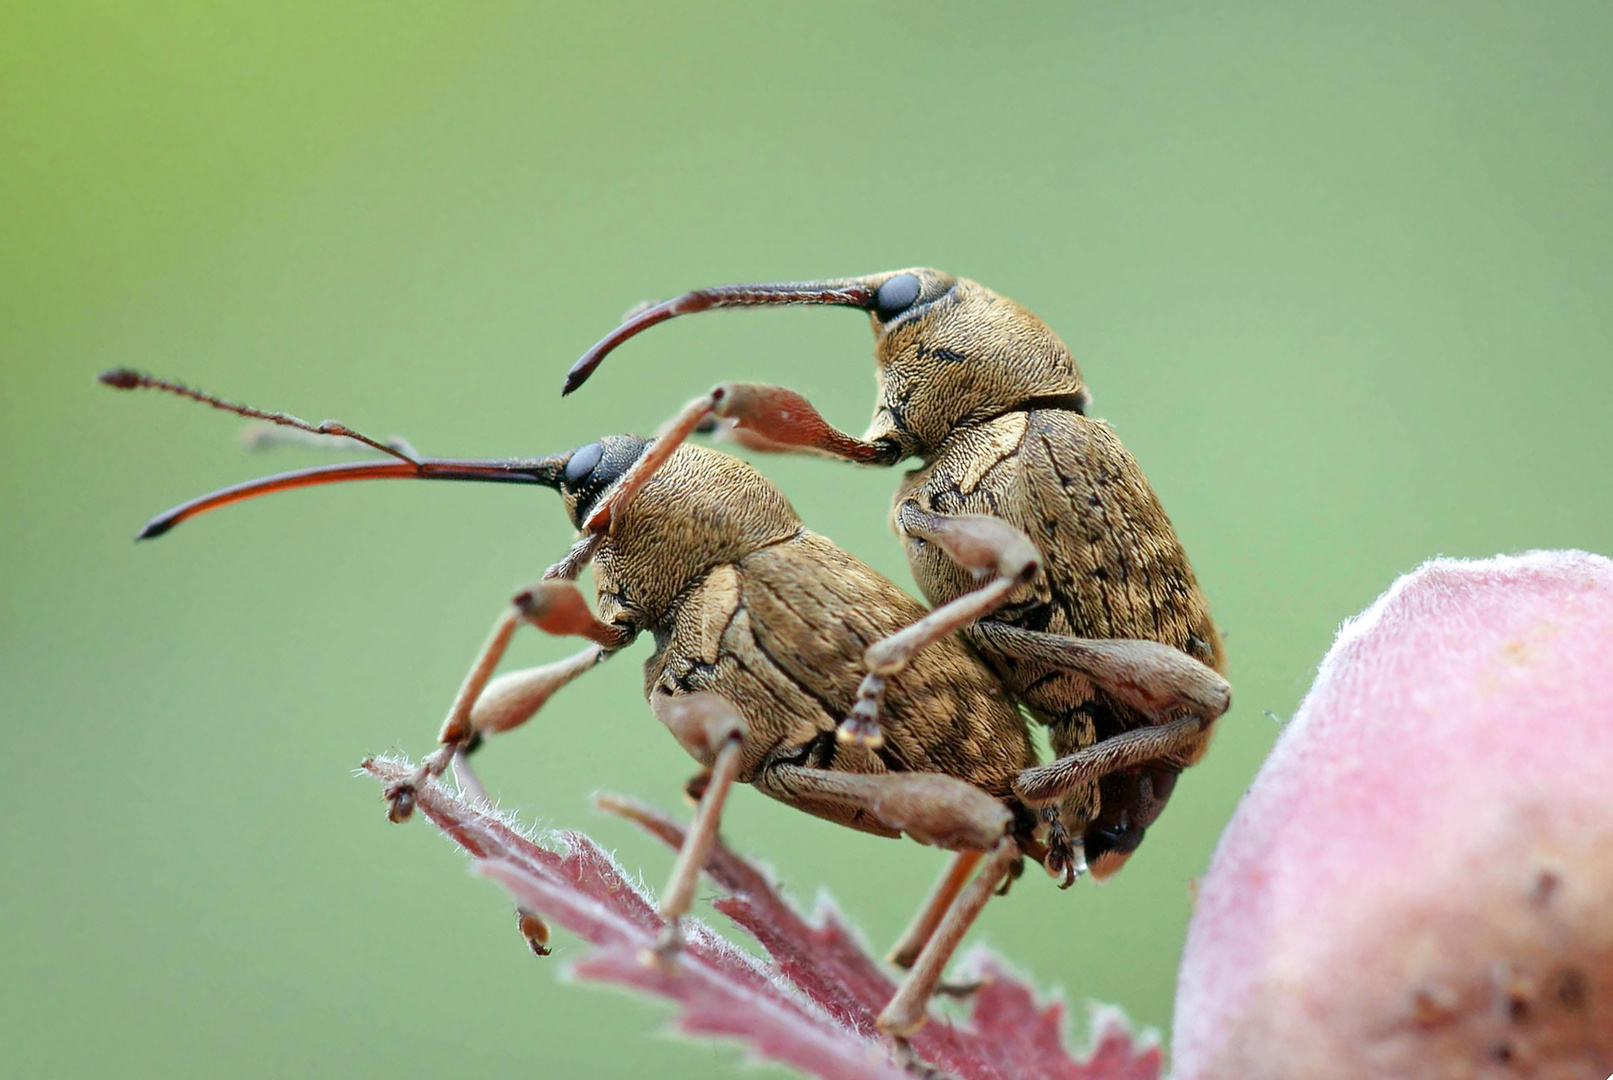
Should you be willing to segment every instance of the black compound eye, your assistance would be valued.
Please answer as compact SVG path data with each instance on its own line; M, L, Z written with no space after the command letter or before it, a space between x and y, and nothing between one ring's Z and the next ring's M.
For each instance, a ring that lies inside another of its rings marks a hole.
M578 525L589 516L601 496L625 474L644 452L647 440L631 435L606 436L598 442L577 448L568 460L562 479L562 489L572 506L573 523Z
M879 287L875 295L875 315L883 322L888 321L909 308L920 296L922 288L919 278L912 273L904 273L888 280Z
M567 485L573 488L578 487L583 481L597 466L603 454L603 445L597 442L580 448L573 452L566 465L564 472L564 478Z

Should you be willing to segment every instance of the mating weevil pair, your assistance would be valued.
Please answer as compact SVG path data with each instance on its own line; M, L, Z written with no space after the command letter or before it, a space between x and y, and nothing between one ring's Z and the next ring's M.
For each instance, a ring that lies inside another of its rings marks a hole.
M987 900L1031 857L1069 885L1084 866L1103 877L1123 864L1163 808L1179 771L1202 755L1211 725L1230 703L1219 639L1184 553L1146 479L1107 426L1084 415L1089 396L1067 347L1032 313L971 281L924 269L854 279L705 289L643 310L590 350L567 377L569 394L611 350L643 329L680 314L736 305L831 304L871 312L880 395L871 429L860 439L833 429L801 396L779 387L727 383L684 407L654 440L618 435L552 458L493 461L428 460L345 429L247 409L128 371L102 376L115 387L156 386L295 427L354 437L399 459L302 470L224 490L170 511L147 526L146 537L215 506L290 487L364 478L454 479L536 484L557 489L581 539L501 617L455 699L434 751L411 780L388 790L393 818L408 817L415 790L483 738L529 720L556 690L647 630L656 641L645 675L650 707L704 769L688 786L700 807L661 904L670 956L731 787L738 781L812 814L882 836L904 835L957 852L891 957L911 972L879 1022L896 1037L916 1029L954 949ZM761 450L807 450L870 465L921 459L898 487L891 519L931 611L858 560L805 528L780 491L746 463L683 441L713 420L738 443ZM510 638L521 623L591 642L568 660L491 679ZM1037 764L1026 717L1048 727L1056 761ZM598 614L571 582L592 562Z

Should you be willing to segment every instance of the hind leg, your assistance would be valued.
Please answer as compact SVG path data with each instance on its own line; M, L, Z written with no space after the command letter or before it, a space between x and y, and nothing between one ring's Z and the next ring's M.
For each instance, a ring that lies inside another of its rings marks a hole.
M948 863L932 892L888 955L887 960L894 965L906 969L910 969L963 889L982 857L982 852L965 850L956 853Z
M764 771L756 783L770 795L827 817L860 815L862 823L961 852L938 888L926 902L913 926L920 929L933 921L902 985L876 1021L881 1030L901 1040L925 1023L928 1002L940 986L946 965L984 906L1014 870L1022 856L1018 843L1006 833L1013 817L1003 804L971 785L946 775L918 773L856 774L778 764ZM971 881L967 875L983 852L985 861Z
M1013 782L1014 791L1030 805L1039 806L1055 802L1074 789L1107 775L1160 759L1169 759L1194 752L1204 739L1204 724L1197 716L1189 716L1160 725L1122 732L1048 764L1025 768Z
M1085 677L1108 696L1157 722L1176 713L1189 713L1199 718L1206 728L1230 706L1230 686L1218 672L1178 649L1149 639L1086 639L1035 631L996 622L985 622L969 629L968 637L983 651L1077 673Z
M1019 846L1011 837L1003 837L987 856L983 866L952 904L916 959L906 978L891 1001L882 1011L876 1021L880 1030L898 1038L904 1038L918 1029L926 1020L928 1002L940 985L946 965L990 898L1008 878L1021 856Z
M703 786L695 816L686 836L657 909L667 924L654 950L657 959L671 960L682 947L681 919L689 913L699 878L717 842L722 812L728 795L739 774L746 725L731 702L715 694L702 693L676 697L657 695L651 702L654 713L678 736L680 743L701 751L701 757L710 760L710 773Z

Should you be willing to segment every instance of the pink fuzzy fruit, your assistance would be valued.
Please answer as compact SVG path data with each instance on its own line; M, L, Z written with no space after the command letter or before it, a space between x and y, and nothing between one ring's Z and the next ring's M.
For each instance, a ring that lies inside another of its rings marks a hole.
M1400 580L1366 612L1344 626L1306 699L1244 799L1203 878L1180 972L1174 1043L1176 1079L1519 1077L1604 1079L1613 1073L1613 560L1577 552L1540 552L1479 562L1435 560Z

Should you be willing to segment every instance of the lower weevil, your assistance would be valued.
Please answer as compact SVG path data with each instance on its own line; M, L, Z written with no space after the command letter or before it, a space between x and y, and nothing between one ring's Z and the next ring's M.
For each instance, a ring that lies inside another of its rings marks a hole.
M703 769L686 788L699 801L696 816L659 906L667 924L658 953L670 960L680 947L679 921L688 911L731 787L740 782L815 816L881 836L907 836L957 853L891 957L911 972L878 1021L896 1038L916 1030L951 954L993 892L1006 887L1026 857L1047 864L1051 825L1015 795L1015 784L1037 763L1027 724L999 678L957 634L1041 573L1035 549L1020 533L990 516L914 516L908 526L969 573L979 586L931 612L865 564L804 527L782 494L755 469L726 454L683 443L690 433L754 389L730 386L690 404L654 440L617 435L553 457L505 460L432 460L333 423L316 425L230 403L163 380L120 370L102 377L113 387L156 387L274 423L359 440L395 459L305 469L243 484L192 501L153 519L140 536L150 538L215 507L289 488L368 478L468 480L535 485L556 489L581 538L542 581L520 592L498 621L450 707L436 750L387 794L394 821L410 817L418 787L457 764L487 736L525 723L562 687L647 631L656 641L644 681L652 711ZM522 624L589 642L568 659L492 678L509 642ZM843 719L870 697L877 699L884 737L877 746L847 743L836 736ZM542 921L523 911L520 925L536 952L546 950ZM597 614L572 581L590 561L596 585ZM1077 766L1104 758L1097 746Z

